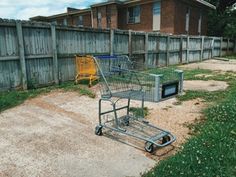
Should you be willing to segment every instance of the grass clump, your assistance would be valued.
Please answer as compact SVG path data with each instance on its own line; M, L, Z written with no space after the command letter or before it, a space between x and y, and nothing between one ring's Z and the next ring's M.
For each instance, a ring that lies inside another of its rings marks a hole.
M236 60L236 54L231 55L225 56L225 58L229 59L233 59Z
M187 91L185 95L178 97L179 101L184 101L198 98L202 98L208 102L215 103L203 111L204 117L204 122L201 122L196 125L193 125L195 130L198 132L183 146L181 151L174 156L163 161L149 172L143 175L145 177L172 177L176 176L181 177L230 177L236 176L236 110L236 77L232 77L234 73L229 72L224 74L219 73L209 78L203 78L206 79L214 79L228 82L229 86L227 91L208 92L200 91ZM195 70L186 72L186 78L192 80L198 72Z
M130 109L131 114L132 112L134 116L137 117L146 117L149 113L149 109L146 107L142 108L144 109L140 108L136 108L132 107Z
M79 85L74 85L74 83L72 82L68 82L57 86L52 86L44 88L34 89L23 91L12 91L0 92L0 112L4 111L5 110L16 106L22 103L26 100L32 98L33 98L41 94L44 94L56 89L61 89L67 91L75 91L82 95L86 95L92 98L95 98L95 94L87 88L85 86Z

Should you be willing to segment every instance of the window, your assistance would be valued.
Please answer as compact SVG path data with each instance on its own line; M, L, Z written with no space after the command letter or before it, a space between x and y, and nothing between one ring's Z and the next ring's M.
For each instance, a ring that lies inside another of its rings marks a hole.
M155 2L153 4L153 31L160 31L161 21L161 2L159 1Z
M141 9L140 6L135 6L133 7L129 7L128 10L128 15L127 13L128 19L128 23L140 23L140 13Z
M106 12L107 14L106 15L107 19L106 17L107 21L107 28L110 28L111 26L111 8L109 7L107 7Z
M186 11L186 19L185 26L185 30L188 34L189 30L190 16L190 8L187 8Z
M161 5L160 0L159 2L155 2L153 8L153 15L160 15L161 11Z
M102 15L101 12L98 11L97 16L97 22L98 28L102 28L102 24L101 23L102 19Z
M199 16L198 27L198 31L199 35L201 35L202 21L202 11L200 11Z
M63 19L63 25L67 26L67 19L65 19L67 18Z
M83 26L83 16L82 15L78 17L77 22L77 26Z
M51 22L53 23L51 24L57 25L57 21L55 20Z

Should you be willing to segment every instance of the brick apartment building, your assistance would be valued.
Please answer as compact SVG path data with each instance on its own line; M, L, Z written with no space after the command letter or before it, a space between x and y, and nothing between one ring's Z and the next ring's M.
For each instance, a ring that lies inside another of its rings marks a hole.
M105 2L92 5L89 9L81 9L67 8L67 12L65 13L55 15L46 17L42 16L33 17L29 20L35 21L52 22L60 25L79 26L83 27L104 28L128 30L128 29L140 31L155 31L163 33L179 34L202 35L206 35L207 31L207 17L208 11L216 8L213 5L203 0L127 0L123 1L117 0L110 0Z

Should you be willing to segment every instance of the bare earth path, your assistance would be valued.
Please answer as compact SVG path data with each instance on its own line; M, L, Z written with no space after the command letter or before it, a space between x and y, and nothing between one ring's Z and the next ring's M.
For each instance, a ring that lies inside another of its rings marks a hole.
M194 63L186 65L181 66L181 68L192 69L206 69L215 71L219 71L228 72L226 71L236 72L236 60L225 61L217 60L211 59L213 60L207 60L203 62L199 63Z
M144 143L127 137L110 132L105 132L104 136L98 137L94 135L94 128L97 124L98 104L98 97L94 99L82 96L74 92L65 92L58 90L27 101L23 104L19 106L0 113L0 177L61 177L109 177L140 176L140 174L152 168L159 161L173 154L182 147L182 145L190 136L190 129L186 126L202 119L201 110L206 106L203 100L198 99L185 102L179 104L176 99L172 99L159 103L146 103L145 105L150 109L150 113L146 119L162 128L170 131L177 137L177 141L173 145L166 148L157 150L152 156L143 151ZM185 68L197 68L228 71L236 71L236 62L227 62L211 60L202 63L198 63L182 66ZM184 86L185 90L205 90L209 91L222 90L226 89L228 85L222 82L208 81L186 81ZM137 106L139 102L133 102L133 106ZM104 105L107 108L111 105Z
M202 102L198 100L187 102L182 105L173 105L177 101L173 99L158 104L148 103L145 105L150 108L149 120L171 131L178 137L178 141L170 148L159 150L154 155L150 156L143 151L144 142L135 141L124 136L114 135L113 133L100 137L94 136L94 128L97 124L98 98L94 99L79 95L74 92L53 91L52 93L30 100L19 106L8 110L0 114L0 176L10 176L17 177L22 176L26 177L31 176L40 176L44 177L51 176L64 176L73 177L84 176L95 177L105 176L109 177L138 176L155 165L156 161L174 153L189 136L189 129L183 124L193 122L201 117L200 112L203 106Z

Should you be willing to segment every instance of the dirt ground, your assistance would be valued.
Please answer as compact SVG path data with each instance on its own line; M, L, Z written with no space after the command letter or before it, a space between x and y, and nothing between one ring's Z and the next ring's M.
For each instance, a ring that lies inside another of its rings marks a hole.
M216 60L212 59L213 60L207 60L203 62L199 63L194 63L186 65L181 66L182 68L197 69L207 69L217 71L221 71L228 72L226 71L236 72L236 60L224 61L220 60Z
M228 84L226 82L222 81L216 81L212 80L206 81L198 80L194 80L192 81L184 81L184 90L188 90L199 91L199 90L204 91L208 91L212 92L215 91L226 90L228 88Z
M147 102L145 106L150 108L149 120L163 128L167 129L177 136L177 141L170 147L161 150L157 150L154 155L150 155L144 152L144 142L136 141L127 137L108 132L103 137L98 137L94 135L94 128L97 124L98 104L98 98L93 99L85 96L81 96L77 93L73 92L54 91L49 94L40 96L30 100L19 106L8 110L0 114L0 177L11 176L15 177L22 176L41 176L45 177L50 176L69 176L67 177L80 176L105 176L109 177L138 176L142 173L150 169L160 160L174 153L177 149L181 148L181 144L184 143L189 136L189 130L186 125L193 122L201 117L201 110L205 104L200 100L196 100L185 102L181 105L177 104L175 99L156 104ZM134 107L139 103L133 102ZM111 105L105 105L106 108Z
M162 149L158 149L152 156L144 151L144 142L138 141L131 138L107 131L104 132L104 136L99 137L94 135L94 129L98 122L98 105L99 95L94 99L85 96L81 96L75 92L66 92L58 90L27 101L24 104L0 113L0 177L29 177L58 177L62 176L71 177L111 177L138 176L156 165L161 160L177 152L192 134L187 126L203 118L201 112L206 105L203 100L197 99L180 103L175 98L159 103L145 103L145 106L149 108L149 114L146 118L154 124L173 133L177 137L177 141L171 146ZM236 71L236 62L229 62L210 60L202 63L198 63L182 66L185 68L197 68L228 71ZM226 89L228 85L222 82L208 81L185 81L184 86L185 90L197 90L202 89L210 91L221 90ZM137 106L140 102L134 101L131 106ZM104 105L105 109L110 108L110 105ZM95 86L94 90L98 89Z

